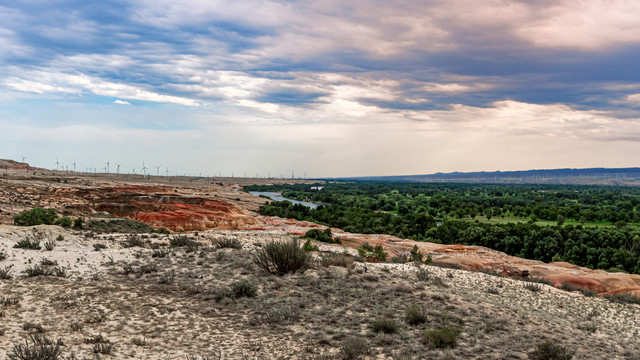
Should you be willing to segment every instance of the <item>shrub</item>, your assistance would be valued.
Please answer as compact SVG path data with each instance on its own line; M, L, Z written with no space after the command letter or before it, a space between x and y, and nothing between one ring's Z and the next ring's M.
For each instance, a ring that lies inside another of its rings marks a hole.
M183 235L184 236L173 236L170 240L170 246L173 247L186 247L190 249L197 248L200 244L196 241L188 237Z
M93 353L98 354L103 354L108 355L112 353L113 348L113 344L107 343L99 343L94 345L93 349Z
M173 284L175 280L175 272L173 271L169 271L171 272L166 273L160 277L159 282L159 284Z
M298 308L293 306L284 306L282 307L278 307L268 310L264 316L264 322L271 324L277 324L293 322L298 321L300 317L300 312Z
M536 345L536 349L529 353L528 358L532 360L569 360L573 358L575 351L571 351L561 345L554 342L545 341Z
M136 235L129 235L126 240L122 243L122 246L126 248L137 247L145 247L145 243L143 239L140 237Z
M53 274L53 271L49 268L37 265L34 266L25 268L25 272L28 277L45 276L49 276Z
M169 250L165 249L155 249L154 251L153 249L152 257L157 258L162 258L168 255L169 254Z
M10 274L11 269L13 265L10 265L0 269L0 279L11 279L12 277Z
M4 258L5 260L7 256L6 255L4 252L5 251L0 251L0 261L4 260Z
M380 332L390 334L397 332L398 326L397 322L394 319L380 318L373 321L372 326L372 330L377 333Z
M328 254L322 254L319 259L320 265L324 267L333 266L339 266L343 267L348 268L352 267L354 262L354 258L350 256L343 254L333 253Z
M34 239L32 240L28 238L18 241L14 246L14 248L21 248L26 249L37 250L41 249L40 242L41 241Z
M107 245L99 243L95 243L94 245L93 243L93 247L95 251L100 251L108 248Z
M49 225L53 224L57 217L55 210L51 209L45 209L37 207L30 210L25 210L18 214L14 216L14 225L23 226L31 226L44 224Z
M226 237L224 238L216 241L212 243L213 246L220 249L223 248L242 249L242 243L236 238Z
M585 296L590 297L597 295L595 291L571 284L567 282L563 282L559 289L570 292L574 292L577 291L581 293Z
M341 240L338 238L333 238L330 228L327 228L323 231L316 229L311 229L306 232L305 235L306 238L313 239L317 241L329 243L334 243L341 244Z
M237 298L244 297L255 297L257 294L257 286L251 283L247 280L243 280L236 282L232 283L230 287L232 292L233 296Z
M524 288L533 292L538 292L542 290L542 286L537 284L529 283L528 283L524 285Z
M61 359L62 350L60 348L59 341L55 344L49 340L44 335L36 334L34 335L30 335L28 339L25 339L25 344L14 344L12 351L8 355L8 360L56 360Z
M87 344L109 343L110 343L110 341L102 336L101 334L97 335L92 336L94 337L86 338L84 339L84 343Z
M23 330L38 333L44 333L45 331L41 324L35 323L27 322L23 324Z
M369 346L367 342L361 338L353 337L345 340L341 347L340 352L341 357L345 360L353 360L358 359L365 355L369 353Z
M606 295L603 297L612 302L621 303L636 304L640 304L640 298L639 298L628 293L624 294Z
M64 228L69 228L73 225L73 221L68 217L64 217L57 219L54 223L54 225L58 225Z
M415 244L410 254L410 260L413 262L422 262L423 260L423 256L418 247L417 246Z
M405 310L405 320L408 324L412 325L416 325L424 323L427 321L427 312L422 308L418 305L414 304L410 304Z
M451 326L446 326L439 329L427 330L423 333L423 337L427 345L431 348L451 348L455 346L457 342L457 336L460 334L461 330L455 327Z
M274 241L270 241L265 244L262 249L258 250L254 258L254 262L266 271L276 275L281 276L287 273L293 273L306 270L308 263L307 253L300 246L298 239L292 239L291 241L282 243Z
M303 246L303 249L308 252L311 251L315 251L319 250L318 246L316 246L311 243L311 239L307 239Z
M76 229L83 229L83 225L84 221L80 216L73 221L73 228Z
M380 245L376 245L374 249L374 256L377 258L382 261L386 261L387 254L384 251L382 246Z
M55 248L56 244L55 241L51 240L50 240L45 243L45 248L47 251L51 251Z

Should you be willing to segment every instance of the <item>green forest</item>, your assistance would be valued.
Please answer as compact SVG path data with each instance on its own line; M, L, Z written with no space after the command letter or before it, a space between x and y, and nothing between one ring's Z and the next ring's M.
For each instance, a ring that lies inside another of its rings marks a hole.
M564 261L589 268L640 273L640 212L638 208L640 201L640 189L630 187L539 185L492 185L391 182L337 182L325 184L321 190L314 190L308 185L248 186L246 191L278 191L288 198L322 204L314 210L302 205L293 205L288 201L267 203L260 207L260 214L311 221L356 233L380 233L421 241L450 244L480 245L520 257L545 261Z

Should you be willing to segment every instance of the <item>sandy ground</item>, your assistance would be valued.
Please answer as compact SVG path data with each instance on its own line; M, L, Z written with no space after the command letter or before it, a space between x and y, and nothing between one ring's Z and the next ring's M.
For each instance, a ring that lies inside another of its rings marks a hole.
M253 255L267 240L288 241L293 237L281 231L208 231L183 235L203 245L196 247L169 247L170 235L144 234L136 236L143 246L125 247L131 236L124 234L90 234L80 231L68 231L56 226L19 227L0 225L0 249L7 257L0 262L0 270L11 266L10 279L0 280L0 331L0 359L4 359L30 334L41 331L51 340L61 339L63 353L68 356L75 352L78 358L155 359L213 358L236 359L345 359L344 351L357 337L367 343L369 359L524 359L537 343L549 338L577 352L574 359L638 359L639 306L612 303L600 298L590 298L543 285L536 291L527 289L532 284L482 273L413 264L377 264L349 261L346 267L317 260L307 272L279 277L265 272L253 263ZM421 338L425 329L437 328L444 323L454 323L462 330L454 349L430 349ZM41 264L43 259L65 270L65 276L27 276L25 271ZM404 313L409 304L417 304L428 312L428 321L415 327L405 322ZM221 296L235 282L245 280L257 287L256 297ZM52 251L14 248L15 243L26 238L56 242ZM371 327L373 321L380 318L393 319L399 328L392 334L375 333ZM335 245L318 244L320 248L313 256L318 259L334 253L338 256L354 250ZM222 239L235 239L242 249L218 248L211 245ZM111 345L110 354L95 354L99 334ZM107 247L96 252L95 244L101 244ZM285 314L285 320L278 320L277 314Z

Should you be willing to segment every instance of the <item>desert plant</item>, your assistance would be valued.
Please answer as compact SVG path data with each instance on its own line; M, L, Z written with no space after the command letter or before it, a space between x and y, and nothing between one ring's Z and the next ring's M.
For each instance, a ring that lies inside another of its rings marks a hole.
M418 247L417 246L415 244L409 256L411 261L420 262L424 261L423 260L423 256Z
M298 321L300 317L300 313L299 308L292 306L281 306L283 307L278 307L268 310L263 317L263 321L267 323L272 325L277 324L293 322Z
M16 305L19 303L19 299L15 298L3 297L1 298L0 299L0 304L4 305L2 306Z
M538 344L534 350L527 355L530 360L571 360L576 351L572 351L557 343L548 341L545 341Z
M168 255L169 254L169 250L167 249L155 249L154 251L153 249L152 257L157 258L162 258Z
M330 227L325 229L326 230L311 229L306 232L304 237L318 241L323 242L330 243L334 243L341 244L341 240L338 238L333 238Z
M27 322L22 325L23 330L32 332L37 333L44 333L45 331L41 324L37 323L36 323Z
M112 353L113 348L113 344L107 343L99 343L94 345L93 349L93 353L96 354L101 354L108 355Z
M225 237L221 239L213 242L212 245L215 247L220 249L223 248L242 249L242 243L236 238L229 237Z
M581 293L585 296L590 297L597 295L595 291L582 287L574 285L571 284L567 282L563 282L561 286L559 288L562 290L570 292L576 292L576 291Z
M146 246L144 240L140 237L134 234L132 234L127 236L126 240L122 243L122 246L126 248L137 247L142 247L144 248Z
M159 282L161 284L173 284L175 280L175 272L173 271L169 271L171 272L166 273L160 277Z
M37 207L30 210L25 210L18 214L13 217L14 225L23 226L32 226L44 224L49 225L53 224L57 217L55 210L51 209L45 209Z
M52 270L49 268L37 265L30 267L28 267L24 270L28 277L45 276L49 276L53 274Z
M46 242L45 243L45 250L50 251L51 251L55 248L56 244L54 240L50 240Z
M281 276L287 273L293 273L306 270L308 263L307 253L300 246L299 240L295 238L288 242L269 241L260 249L256 253L254 257L254 262L266 271L276 275Z
M377 333L382 332L382 333L391 334L397 332L398 328L398 323L393 319L383 318L379 318L374 320L371 326L372 330Z
M100 251L108 248L107 245L101 243L97 243L93 244L94 251Z
M78 217L73 222L73 228L76 229L83 229L84 218Z
M73 221L68 217L62 217L58 219L52 224L57 225L58 225L62 227L67 228L71 227L73 225Z
M85 338L84 341L85 344L93 344L106 343L110 343L110 341L100 334L96 335L95 335L89 338Z
M311 243L311 239L307 239L303 245L303 249L308 252L311 251L315 251L319 250L318 246L316 246Z
M418 305L414 304L410 304L405 310L405 322L411 325L416 325L424 323L427 321L427 311Z
M376 245L373 253L375 257L382 261L386 261L387 255L384 251L382 245Z
M343 360L353 360L362 358L365 355L369 353L369 344L364 339L357 337L346 338L340 349L340 354Z
M41 258L40 264L43 266L54 266L58 265L58 262L56 260L46 259L48 258L43 258L42 260Z
M451 326L447 326L437 329L429 330L425 330L423 334L423 338L426 344L431 348L451 348L455 346L457 342L457 338L461 331L461 330L455 327Z
M253 284L247 280L242 280L233 283L230 285L231 291L234 297L238 298L243 297L255 297L257 294L257 286Z
M141 268L138 268L138 275L142 275L147 274L154 272L158 272L158 267L156 264L152 263L148 264L146 264L139 267Z
M640 298L637 297L629 293L624 294L604 295L604 298L612 302L619 303L636 304L640 304Z
M9 360L56 360L61 359L62 350L60 348L59 341L55 344L43 335L35 334L26 339L24 344L14 344L11 352L7 355Z
M14 266L12 265L8 265L10 266L6 266L0 269L0 279L10 279L13 277L10 275L11 269Z
M146 341L147 340L143 337L139 338L134 338L132 341L133 344L137 346L145 346L147 345Z
M542 286L538 284L530 283L528 283L524 285L524 288L533 292L539 292L542 290Z
M197 248L200 244L196 241L186 236L182 235L180 236L173 236L170 240L170 244L168 244L172 247L185 247L189 249Z
M329 254L322 254L318 260L319 264L323 267L334 266L338 266L348 268L352 267L354 263L354 258L348 255L336 253L331 253Z
M7 257L4 251L0 251L0 261L4 260Z
M39 240L26 238L17 242L14 246L14 248L21 248L26 249L37 250L41 249L40 242Z
M70 328L71 330L76 332L81 330L83 329L83 325L80 323L76 322L72 322L70 325Z

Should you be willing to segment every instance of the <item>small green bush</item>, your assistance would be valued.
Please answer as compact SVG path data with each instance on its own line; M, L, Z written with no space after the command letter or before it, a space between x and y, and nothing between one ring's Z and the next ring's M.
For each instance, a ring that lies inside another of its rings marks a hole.
M369 353L369 344L364 339L356 337L346 338L340 349L340 354L343 360L354 360L359 359L363 356Z
M405 320L408 324L412 325L416 325L424 323L427 321L427 311L418 305L414 304L410 304L405 310Z
M542 290L542 286L538 284L528 283L524 285L524 288L533 292L539 292Z
M14 344L12 351L8 355L8 360L55 360L62 359L61 355L62 351L59 344L60 340L56 343L54 343L41 334L37 334L31 335L26 339L24 344Z
M11 279L12 277L10 273L13 265L9 265L0 269L0 279Z
M25 210L18 214L14 216L14 225L23 226L32 226L44 224L49 225L53 224L57 217L55 210L51 209L45 209L37 207L30 210Z
M54 223L54 225L58 225L64 228L69 228L73 225L73 221L68 217L64 217L57 219Z
M236 238L226 237L222 238L224 239L218 240L212 243L213 246L220 249L224 248L241 249L242 249L242 243Z
M461 331L461 330L455 327L451 326L447 326L439 329L429 330L425 330L423 334L424 339L426 344L431 348L453 348L457 342L457 338Z
M573 358L575 351L571 351L561 345L554 342L545 341L536 345L536 349L529 353L528 358L531 360L569 360Z
M83 229L83 225L84 221L83 218L79 217L73 221L73 228L76 229Z
M632 295L628 293L624 294L604 295L604 298L612 302L618 303L629 304L640 304L640 298Z
M305 237L311 239L322 242L330 243L334 243L341 244L341 240L338 238L333 238L330 228L326 228L324 231L317 229L310 229L305 233Z
M255 253L254 262L264 270L273 274L280 276L289 273L294 273L298 271L305 271L308 265L308 260L307 253L300 246L299 239L293 239L288 242L283 242L269 241L260 249Z
M394 319L380 318L373 321L372 326L372 330L377 333L380 332L390 334L397 332L398 328L398 323Z
M311 251L315 251L319 250L319 247L314 245L311 243L311 239L307 239L303 246L303 249L308 252Z
M562 290L570 292L576 292L576 291L581 293L585 296L590 297L597 295L595 291L571 284L567 282L563 282L561 286L559 288Z
M235 298L246 297L255 297L257 294L257 286L253 284L247 280L243 280L232 283L230 287L232 293Z

